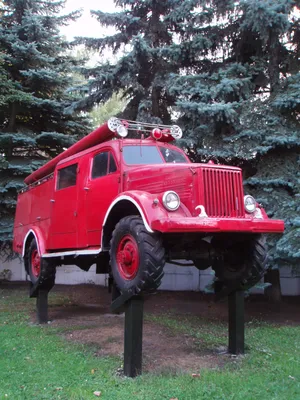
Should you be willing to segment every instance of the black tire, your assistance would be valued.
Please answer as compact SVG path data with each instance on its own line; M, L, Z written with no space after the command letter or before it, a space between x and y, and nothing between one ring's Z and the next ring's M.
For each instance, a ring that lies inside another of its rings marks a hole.
M55 281L56 268L54 264L51 260L40 258L37 244L35 239L32 240L26 251L26 262L30 279L33 285L38 283L39 287L46 286L53 286ZM39 262L39 269L34 264L34 260L36 257L36 262Z
M265 236L261 235L255 235L250 238L240 241L223 244L222 249L218 248L219 256L214 265L215 275L219 282L225 286L232 287L236 290L248 290L261 280L267 270L267 254L268 254Z
M146 229L141 218L137 216L130 216L122 218L114 229L110 245L110 257L111 271L116 285L122 293L131 289L134 293L147 292L153 292L159 287L164 273L163 270L165 263L165 251L162 242L161 234L155 233L149 233Z

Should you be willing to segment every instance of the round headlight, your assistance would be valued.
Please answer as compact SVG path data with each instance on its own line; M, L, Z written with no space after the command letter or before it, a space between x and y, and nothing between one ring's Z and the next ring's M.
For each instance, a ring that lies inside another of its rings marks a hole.
M248 213L251 213L255 212L256 208L256 202L254 198L250 195L246 195L244 198L244 202L245 208Z
M171 211L174 211L178 209L180 205L180 200L179 196L176 192L172 191L168 191L166 192L165 192L162 199L164 204L165 208Z

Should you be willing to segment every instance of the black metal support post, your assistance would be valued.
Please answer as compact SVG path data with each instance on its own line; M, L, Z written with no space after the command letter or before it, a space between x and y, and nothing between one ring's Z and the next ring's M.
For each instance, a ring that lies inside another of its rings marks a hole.
M230 293L228 297L228 304L229 326L229 344L228 349L229 353L234 354L244 354L244 338L245 334L244 329L244 321L245 323L244 314L244 291L235 291Z
M124 336L124 375L130 377L135 377L142 373L142 348L143 326L143 311L144 299L142 295L135 295L131 290L121 293L114 283L112 289L112 299L111 310L116 313L125 311Z
M112 293L112 291L114 283L113 279L110 275L108 278L108 292L111 293Z
M142 296L134 296L127 302L125 310L124 343L124 376L135 377L142 373L142 348L143 326L143 305L144 301Z
M47 289L39 289L37 293L36 309L37 311L37 319L39 324L44 324L48 322L48 296L49 290Z

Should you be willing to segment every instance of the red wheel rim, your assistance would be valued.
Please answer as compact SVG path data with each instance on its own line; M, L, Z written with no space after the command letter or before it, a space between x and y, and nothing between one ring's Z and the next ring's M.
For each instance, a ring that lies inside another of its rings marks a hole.
M121 240L118 245L116 257L117 265L119 272L122 278L126 280L132 280L137 274L139 266L139 253L137 244L134 238L130 235L125 235Z
M39 254L37 250L38 249L36 249L32 251L31 256L31 269L34 276L34 277L38 278L40 274L40 266L41 262Z

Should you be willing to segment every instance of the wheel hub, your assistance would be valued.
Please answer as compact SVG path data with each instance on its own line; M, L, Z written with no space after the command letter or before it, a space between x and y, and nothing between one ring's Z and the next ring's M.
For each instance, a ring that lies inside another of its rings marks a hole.
M132 280L137 274L139 266L139 256L138 247L136 242L134 238L130 235L125 235L121 240L118 246L117 251L117 264L119 272L122 278L128 280Z
M35 250L32 251L31 258L31 267L33 275L37 278L39 277L40 273L41 260L38 252L36 248Z

